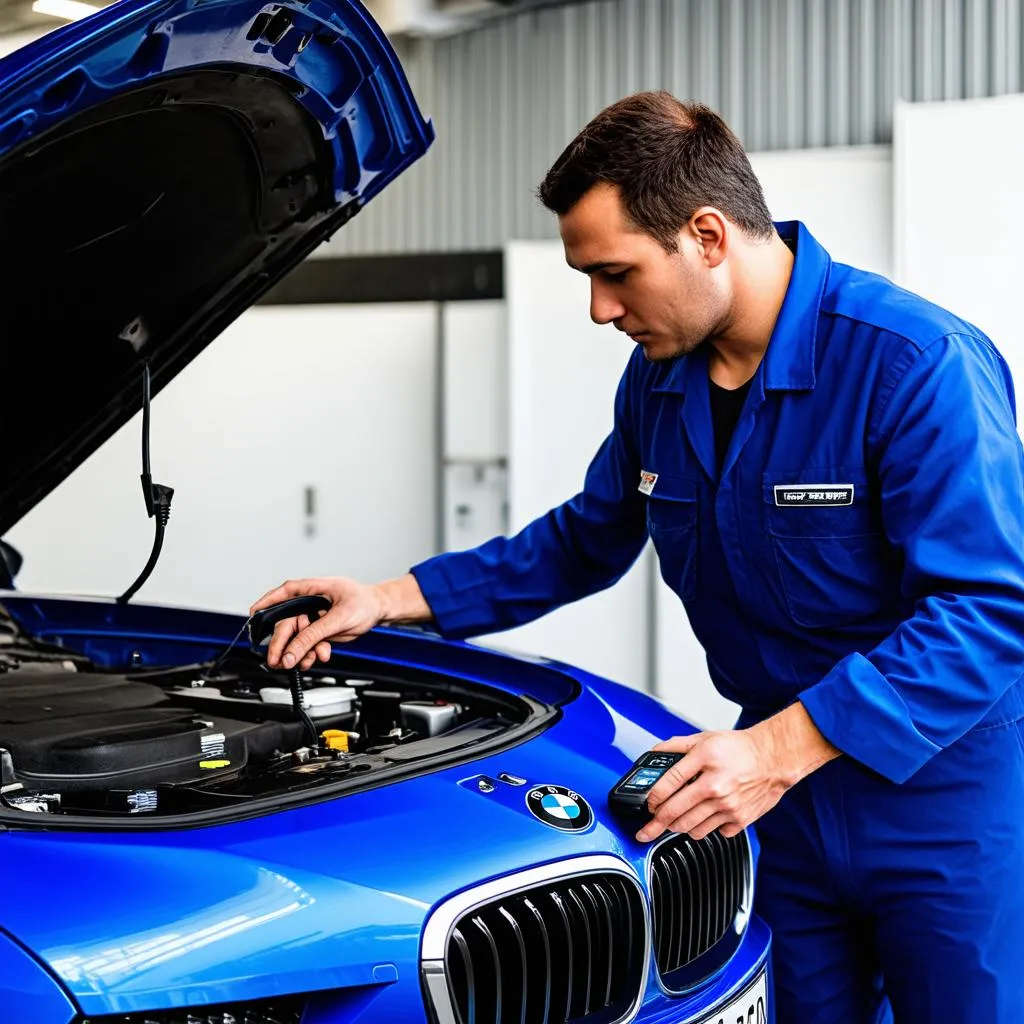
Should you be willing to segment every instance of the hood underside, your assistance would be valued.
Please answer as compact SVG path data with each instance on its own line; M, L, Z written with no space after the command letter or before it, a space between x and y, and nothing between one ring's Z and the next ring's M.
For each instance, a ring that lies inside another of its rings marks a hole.
M132 4L116 4L91 35L0 61L0 157L0 227L5 314L4 384L0 413L5 469L0 487L0 535L140 408L142 364L148 362L156 392L236 317L426 149L431 137L389 47L358 4L263 5L228 1L218 4L165 4L162 16L131 19Z

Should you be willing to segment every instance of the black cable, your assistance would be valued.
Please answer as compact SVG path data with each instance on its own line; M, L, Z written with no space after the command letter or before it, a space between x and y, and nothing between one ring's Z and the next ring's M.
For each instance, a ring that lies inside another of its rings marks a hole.
M170 509L169 504L156 509L156 530L153 545L149 559L136 581L117 599L117 603L124 604L128 602L149 578L155 568L161 552L166 525L169 519Z
M151 472L150 463L150 448L149 444L150 422L151 383L148 363L145 363L143 373L143 414L142 437L142 463L144 476L149 477Z
M238 632L221 654L213 661L210 668L202 673L201 677L204 681L209 682L214 681L221 666L239 641L249 626L252 620L251 616L247 618Z
M296 668L289 672L291 695L294 709L297 716L303 723L309 731L312 739L311 745L314 752L319 748L319 733L303 706L300 670Z
M150 463L150 423L151 381L148 363L143 363L142 426L142 470L141 480L148 517L156 519L156 531L150 556L142 572L136 580L116 601L120 604L126 604L143 585L152 573L161 553L165 530L169 519L173 488L152 482Z

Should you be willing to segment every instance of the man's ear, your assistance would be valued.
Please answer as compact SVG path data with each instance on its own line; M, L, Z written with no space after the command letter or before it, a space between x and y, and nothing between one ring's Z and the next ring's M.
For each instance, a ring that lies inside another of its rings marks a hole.
M695 212L688 222L684 230L696 244L703 261L710 270L719 266L727 256L730 238L728 224L723 214L713 207L702 207Z

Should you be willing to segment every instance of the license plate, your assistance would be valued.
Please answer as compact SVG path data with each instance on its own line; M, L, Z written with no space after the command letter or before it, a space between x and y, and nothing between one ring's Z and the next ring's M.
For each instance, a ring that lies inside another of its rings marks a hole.
M751 986L731 1002L711 1015L703 1019L699 1024L767 1024L767 992L766 973L762 972Z

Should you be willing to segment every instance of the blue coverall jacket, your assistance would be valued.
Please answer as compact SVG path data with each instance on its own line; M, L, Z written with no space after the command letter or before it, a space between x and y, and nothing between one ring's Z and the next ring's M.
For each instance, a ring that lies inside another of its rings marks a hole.
M514 626L615 583L652 538L666 583L678 594L705 652L714 685L743 708L742 727L800 700L824 735L845 754L795 787L757 827L762 841L758 904L774 929L779 1021L864 1021L885 1010L882 986L900 1021L1024 1020L1024 472L1010 373L994 344L974 327L880 277L834 263L801 223L776 225L796 255L786 299L720 469L716 464L708 385L707 346L677 360L650 364L638 347L627 365L615 398L615 426L591 463L581 492L511 537L429 560L412 569L443 633L466 637Z

